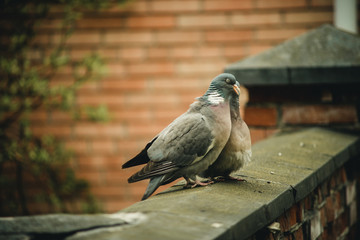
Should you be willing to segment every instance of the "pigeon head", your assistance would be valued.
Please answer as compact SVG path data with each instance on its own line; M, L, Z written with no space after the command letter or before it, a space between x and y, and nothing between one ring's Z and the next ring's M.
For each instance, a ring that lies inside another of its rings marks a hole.
M225 101L226 100L233 94L237 95L237 97L240 93L239 83L237 82L235 77L231 74L227 73L222 73L214 78L211 83L207 91L204 95L203 98L204 98L211 104L218 104Z

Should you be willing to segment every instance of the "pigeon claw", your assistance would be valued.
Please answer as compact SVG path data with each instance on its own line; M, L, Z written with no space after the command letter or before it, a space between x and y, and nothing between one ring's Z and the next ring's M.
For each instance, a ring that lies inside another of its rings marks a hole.
M199 180L193 181L189 179L188 178L186 185L184 185L184 188L194 188L198 186L206 186L214 183L215 182L210 180L206 181L203 182Z
M214 183L214 181L210 181L202 182L198 180L197 179L193 185L191 185L191 188L194 188L198 186L206 186Z

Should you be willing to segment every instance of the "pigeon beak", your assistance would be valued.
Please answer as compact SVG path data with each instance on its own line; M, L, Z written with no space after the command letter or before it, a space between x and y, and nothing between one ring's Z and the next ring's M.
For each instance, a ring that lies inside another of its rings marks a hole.
M241 92L239 87L237 85L233 85L233 88L237 95L240 95L240 91Z

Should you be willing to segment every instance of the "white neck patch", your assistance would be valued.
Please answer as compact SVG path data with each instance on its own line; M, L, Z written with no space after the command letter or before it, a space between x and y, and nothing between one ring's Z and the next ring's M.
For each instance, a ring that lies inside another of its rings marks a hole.
M216 105L217 105L224 102L226 100L215 90L213 91L211 91L209 95L208 93L208 100L211 104Z

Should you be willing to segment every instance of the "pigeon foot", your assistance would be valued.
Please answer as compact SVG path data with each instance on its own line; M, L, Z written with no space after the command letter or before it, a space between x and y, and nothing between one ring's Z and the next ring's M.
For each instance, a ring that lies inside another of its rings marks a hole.
M186 182L186 185L185 183L184 188L194 188L198 186L206 186L214 183L215 182L209 179L204 181L201 181L197 179L195 181L189 178L185 178Z
M206 186L214 183L214 181L208 180L210 181L202 182L198 180L196 180L194 184L189 187L194 188L198 186Z

